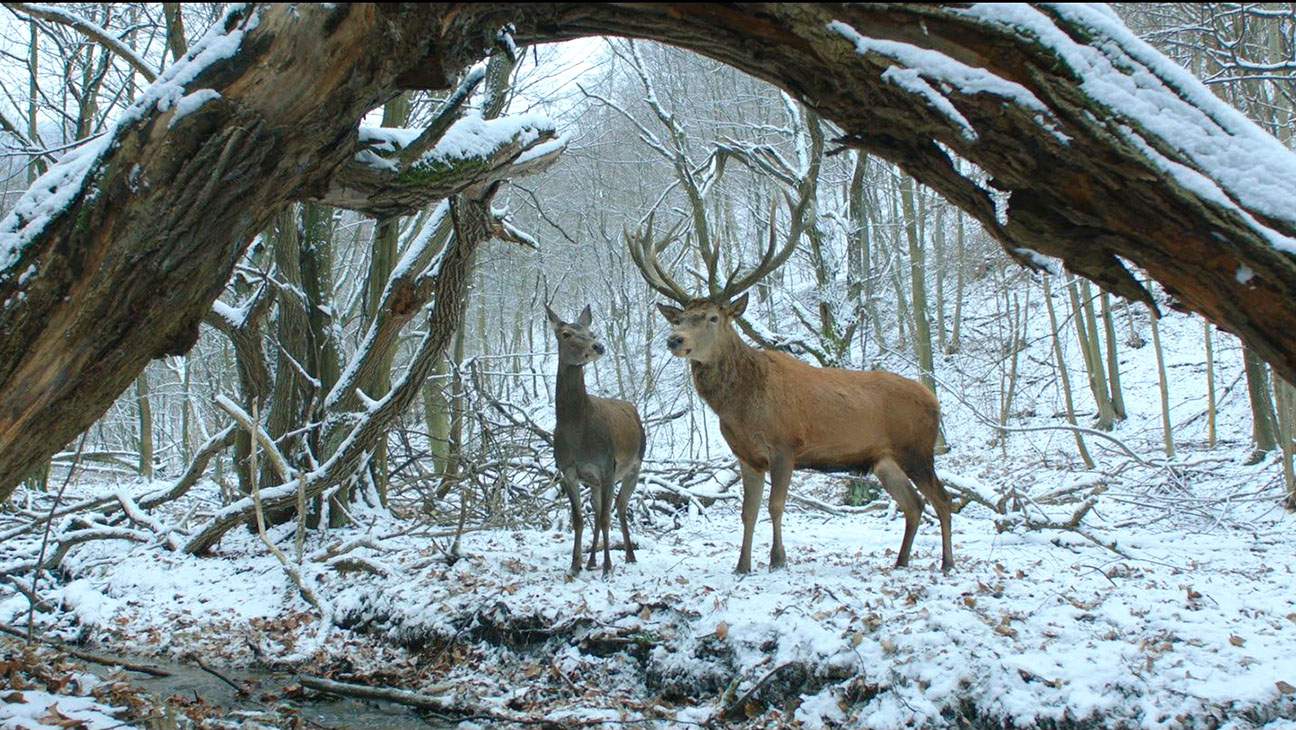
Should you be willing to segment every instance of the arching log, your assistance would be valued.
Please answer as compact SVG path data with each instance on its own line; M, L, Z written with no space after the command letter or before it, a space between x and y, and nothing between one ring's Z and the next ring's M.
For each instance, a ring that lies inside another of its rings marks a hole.
M770 4L484 4L449 5L253 6L227 17L223 35L193 48L199 62L171 67L103 146L53 170L0 226L0 499L6 498L24 472L98 418L152 357L186 350L196 338L197 326L255 232L288 201L328 198L358 146L357 122L402 87L446 87L452 74L483 55L506 23L523 44L607 33L659 40L711 56L781 86L845 131L843 142L891 160L977 218L1019 262L1040 265L1036 252L1061 258L1068 267L1127 297L1148 300L1121 260L1143 267L1183 305L1240 336L1289 380L1296 381L1296 272L1293 212L1278 202L1296 199L1293 156L1139 41L1108 13L1088 7ZM483 180L437 180L447 196ZM420 201L443 194L421 190Z

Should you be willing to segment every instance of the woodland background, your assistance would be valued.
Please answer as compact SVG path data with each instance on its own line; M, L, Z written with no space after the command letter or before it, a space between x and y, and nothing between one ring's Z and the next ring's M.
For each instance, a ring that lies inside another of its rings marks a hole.
M588 302L609 354L587 369L591 392L637 403L650 441L634 514L650 547L702 515L722 544L721 564L737 549L736 471L711 415L664 344L666 329L625 234L651 225L675 281L695 291L759 260L768 244L791 253L752 289L747 337L823 366L889 369L928 383L942 400L946 449L937 467L965 511L955 517L956 539L982 528L1096 550L1138 564L1123 530L1238 529L1269 537L1296 503L1294 390L1247 347L1193 315L1184 314L1149 280L1163 319L1076 276L1031 272L1011 260L970 218L889 164L833 143L841 132L773 87L701 56L647 42L594 39L501 54L462 78L452 94L406 93L372 114L368 125L414 130L474 110L534 148L530 161L476 201L491 208L489 230L455 232L448 201L404 202L371 215L315 203L290 205L252 244L188 354L153 361L101 419L32 473L0 511L0 621L14 622L29 603L40 608L25 618L90 639L84 612L52 606L46 594L101 569L120 550L207 554L247 563L240 551L275 552L292 600L326 627L380 625L426 637L448 629L397 620L335 590L329 570L380 574L384 539L420 540L449 564L516 531L567 534L552 458L554 348L543 305L571 319ZM0 37L0 189L4 212L53 161L98 135L222 13L220 4L67 4L63 11L9 2ZM1154 3L1113 6L1132 29L1285 144L1296 122L1296 9L1287 4ZM443 359L421 348L436 299L433 265L453 234L490 238L471 261L464 319ZM882 517L890 501L871 478L795 476L793 503L809 517ZM343 450L345 429L366 420L379 436L306 494L293 486ZM722 699L720 710L769 723L779 701L755 694ZM378 156L415 146L417 134L372 130L367 138ZM255 493L267 549L248 536L253 512L228 508ZM272 660L307 657L326 646L327 627ZM393 387L418 388L403 409L379 407ZM257 420L269 440L253 459L245 418ZM919 534L919 567L933 551L936 526L928 523ZM700 682L678 692L694 699L724 694ZM537 560L530 546L491 560Z

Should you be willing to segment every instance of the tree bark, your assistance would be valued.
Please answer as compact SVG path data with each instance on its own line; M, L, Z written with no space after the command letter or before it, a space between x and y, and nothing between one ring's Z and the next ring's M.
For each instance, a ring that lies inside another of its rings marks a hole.
M1061 258L1069 268L1128 298L1151 302L1121 261L1128 260L1154 276L1178 302L1238 336L1289 380L1296 378L1296 258L1286 243L1296 236L1296 214L1268 209L1215 173L1196 151L1161 136L1120 104L1097 99L1085 80L1094 64L1112 64L1175 103L1162 114L1199 112L1196 123L1238 149L1270 152L1271 146L1250 125L1214 107L1199 85L1157 65L1160 57L1100 11L1077 5L1025 9L1015 20L993 17L994 6L778 4L485 4L257 5L233 9L206 48L229 52L179 83L168 73L96 147L46 173L0 229L0 499L38 462L100 416L152 357L186 352L196 339L198 325L254 234L291 200L320 200L346 184L339 176L358 150L358 123L362 116L405 88L446 88L452 73L484 55L499 29L512 24L516 43L617 34L663 41L710 56L782 87L844 131L841 141L889 160L975 217L1019 262L1040 266L1032 251ZM944 101L896 81L898 72L917 79L934 72L908 51L931 52L962 65L991 84L925 84ZM485 163L479 180L424 179L421 194L446 196L499 174ZM184 94L207 88L219 93L182 117L163 88ZM974 163L979 172L963 174L946 151ZM36 214L38 200L50 201L57 181L61 203ZM982 181L1008 194L1000 212ZM1271 159L1291 159L1275 142Z

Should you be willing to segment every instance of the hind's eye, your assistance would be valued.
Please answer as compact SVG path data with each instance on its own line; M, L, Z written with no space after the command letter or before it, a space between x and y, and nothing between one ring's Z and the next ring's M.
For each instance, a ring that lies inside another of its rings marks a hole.
M570 338L571 334L570 332L564 332L563 331L562 335L563 339Z
M716 315L711 315L709 319L710 322L718 322L718 316Z

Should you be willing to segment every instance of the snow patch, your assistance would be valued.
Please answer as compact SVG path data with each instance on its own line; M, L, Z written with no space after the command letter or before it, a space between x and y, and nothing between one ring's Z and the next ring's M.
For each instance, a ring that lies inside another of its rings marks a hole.
M208 101L221 98L221 94L213 89L201 89L184 96L175 103L174 113L167 126L171 128L179 121L199 108Z
M1099 40L1094 46L1078 42L1062 31L1044 11L1025 4L984 3L950 11L1018 32L1049 49L1076 74L1082 91L1139 130L1135 138L1156 136L1156 148L1174 149L1191 167L1152 154L1153 161L1195 192L1235 210L1253 211L1296 226L1291 200L1296 199L1296 158L1283 144L1209 91L1201 81L1137 37L1108 9L1089 4L1047 4L1040 6L1060 19L1090 29ZM1247 224L1282 252L1296 253L1292 239L1274 231L1246 213ZM1145 151L1153 146L1139 139Z
M882 79L927 98L934 107L961 127L965 138L976 139L975 131L944 94L938 91L925 81L930 80L966 95L991 94L1038 113L1037 119L1046 130L1055 131L1051 112L1034 94L1024 87L986 70L964 64L940 52L901 42L869 38L842 21L832 21L827 27L852 43L859 54L875 53L892 59L904 65L906 69L892 67L883 73ZM1065 143L1065 134L1057 138Z

